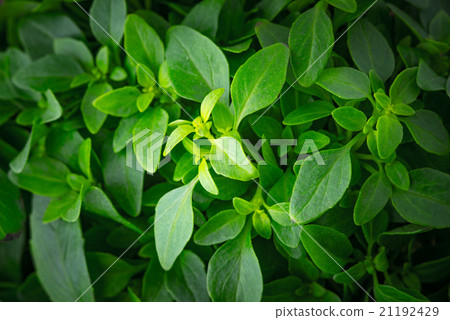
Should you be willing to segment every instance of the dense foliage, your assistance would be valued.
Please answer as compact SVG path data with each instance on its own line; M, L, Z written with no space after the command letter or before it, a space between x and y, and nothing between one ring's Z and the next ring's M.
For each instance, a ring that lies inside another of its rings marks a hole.
M449 301L450 259L449 63L450 33L449 2L444 0L179 0L7 1L0 5L0 271L0 300L13 301L382 301Z

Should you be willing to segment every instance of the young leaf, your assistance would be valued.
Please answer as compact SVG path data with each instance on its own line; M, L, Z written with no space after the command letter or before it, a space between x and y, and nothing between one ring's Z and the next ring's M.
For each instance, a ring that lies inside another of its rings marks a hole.
M210 161L213 168L217 174L236 180L247 181L258 177L258 171L248 159L245 154L239 141L232 137L227 137L225 136L213 141L213 146L211 150L211 155Z
M275 101L285 81L287 64L289 57L288 49L282 44L275 44L259 51L247 60L237 71L231 86L231 91L232 99L235 110L235 122L234 127L238 128L239 124L244 117L266 107Z
M219 192L216 185L209 172L208 164L207 163L205 158L203 158L200 163L199 168L199 180L203 188L210 193L213 194L217 195Z
M362 99L370 96L370 82L367 75L355 69L346 67L339 67L324 70L320 75L316 82L321 87L342 99Z
M375 173L368 178L361 188L354 209L354 220L356 225L362 225L372 220L385 206L390 198L392 191L389 181L383 171Z
M351 243L345 235L331 228L317 225L304 225L300 234L301 242L317 267L323 271L333 274L341 272L353 250Z
M368 74L370 70L374 70L378 74L384 82L393 74L394 66L395 62L394 55L388 43L381 32L366 19L362 19L348 30L348 46L353 60L360 70Z
M309 160L304 160L299 172L292 194L289 212L292 218L298 223L307 223L313 221L321 216L326 211L331 208L341 199L348 187L350 182L351 176L350 148L346 147L341 149L327 150L320 153L324 163L319 163L311 156ZM331 190L328 186L333 186Z
M78 157L78 163L80 168L83 173L88 179L92 181L93 179L90 163L92 146L92 142L90 138L86 138L80 146Z
M359 131L363 129L366 123L367 119L366 115L361 111L352 107L341 107L336 109L332 112L332 116L337 123L345 129L351 131Z
M163 154L163 156L165 156L170 153L171 150L180 142L190 134L195 131L194 127L191 126L193 125L180 125L171 133L167 141Z
M256 302L260 300L263 288L262 276L258 260L253 249L251 239L251 223L247 222L246 226L236 238L227 242L217 250L209 262L207 274L207 286L209 294L213 301L218 302L222 301L231 302L235 301L250 302Z
M263 210L256 210L252 217L253 225L253 226L258 234L262 237L266 239L270 239L271 235L271 223L270 219L267 215Z
M137 100L141 93L137 88L127 86L107 92L99 97L93 101L93 106L100 111L107 114L119 117L127 117L137 112Z
M87 302L94 301L94 297L84 254L83 249L83 240L79 222L71 223L60 220L45 225L42 221L46 208L49 202L48 198L37 196L33 196L32 205L32 212L30 220L31 234L30 246L39 279L52 301L66 302L81 301ZM67 254L70 250L71 254Z
M401 124L396 116L391 114L387 114L380 116L377 122L377 142L378 154L382 159L386 159L394 153L398 146L401 142L403 138L403 128Z
M315 82L326 65L331 53L331 49L334 39L332 23L326 12L322 3L318 3L315 7L308 10L301 14L292 25L289 35L289 46L291 54L291 61L295 77L300 85L304 87L309 87Z
M170 270L174 262L181 252L192 235L193 227L192 192L198 180L196 178L186 185L173 190L164 195L159 201L156 207L155 220L155 235L156 247L160 263L164 270Z
M157 73L161 64L164 60L164 47L162 42L157 34L142 18L135 14L132 14L127 17L125 24L125 49L132 58L131 62L150 67L153 72ZM155 79L154 75L152 79Z
M396 209L404 219L411 223L438 228L448 228L450 225L450 175L433 169L424 168L414 170L410 172L411 184L409 190L403 190L395 188L392 197L392 203Z
M223 88L219 88L209 93L203 100L201 104L201 116L202 120L206 123L208 120L210 115L219 99L223 95L225 91Z
M229 76L228 63L224 55L216 45L210 40L196 31L188 27L182 26L175 26L170 29L167 34L167 49L166 56L169 75L174 88L179 96L196 101L201 102L206 95L215 89L224 88L225 92L220 101L228 105ZM203 50L197 50L200 46Z
M296 225L290 226L283 226L279 224L276 222L272 221L271 224L275 234L277 238L282 244L286 246L294 249L298 247L299 246L300 238L301 227L295 224Z
M255 211L258 207L257 205L244 199L238 197L234 197L236 198L233 198L233 206L238 213L242 215L247 215Z
M90 26L93 34L100 43L111 48L116 48L118 43L120 43L124 32L124 25L126 17L126 0L94 0L94 1L90 9Z
M403 120L408 128L417 144L427 151L439 155L444 155L449 153L450 149L450 142L449 135L446 129L438 115L432 111L426 110L419 110L413 115Z

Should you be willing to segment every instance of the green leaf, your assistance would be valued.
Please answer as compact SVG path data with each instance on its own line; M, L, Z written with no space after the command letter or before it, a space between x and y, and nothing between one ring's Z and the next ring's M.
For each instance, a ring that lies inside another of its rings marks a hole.
M209 294L213 301L219 302L222 301L231 302L235 301L244 302L260 301L263 288L263 281L259 263L252 246L251 237L251 224L249 221L239 235L235 239L230 240L219 248L214 254L209 262L207 274L207 286Z
M59 39L55 39L53 42L54 53L58 55L62 55L70 57L77 61L88 71L94 68L94 60L92 55L87 46L81 41L70 38L61 38Z
M291 61L295 77L300 85L304 87L309 87L317 80L322 70L324 69L331 54L331 50L334 40L333 30L331 21L325 11L323 4L319 3L315 7L308 10L303 13L296 19L291 28L289 36L289 46L291 53Z
M94 297L92 289L83 249L83 239L79 222L69 223L61 220L55 221L49 224L44 224L42 221L49 199L38 196L33 196L32 205L32 211L30 221L31 235L30 246L33 259L40 282L52 301L63 302L83 301L85 302L94 301Z
M209 117L220 97L224 94L225 90L226 89L220 88L209 93L203 100L201 104L201 116L202 120L206 123L208 121Z
M413 19L407 14L401 10L397 7L391 4L387 4L388 6L395 14L397 16L410 28L413 33L419 40L420 41L424 40L428 36L427 34L420 25L420 24Z
M209 298L206 286L206 277L205 266L203 262L195 253L186 250L182 252L171 270L165 274L165 280L167 289L176 301L185 302L208 302Z
M248 159L245 154L239 141L232 137L223 136L221 138L213 140L213 145L211 151L211 156L210 161L213 168L217 174L236 180L247 181L254 179L258 177L258 171Z
M291 1L289 0L262 0L257 6L262 16L266 19L270 20L274 19L285 6Z
M377 142L378 154L382 159L386 159L393 154L401 142L403 138L403 128L401 124L396 116L391 114L385 114L378 118L377 125Z
M124 261L109 253L97 252L88 252L86 255L89 271L93 278L98 280L95 285L95 292L96 296L102 299L113 297L115 296L125 289L133 276L137 273L143 270L144 265L132 265ZM103 272L114 264L114 268L105 273Z
M157 171L160 160L161 151L164 137L167 129L169 117L166 111L160 107L156 107L146 111L144 115L135 125L133 129L133 148L138 162L145 170L152 174Z
M361 225L370 221L384 208L391 196L392 190L390 183L383 171L381 171L371 175L364 183L359 193L354 209L354 220L356 225Z
M155 220L155 235L156 247L160 263L164 270L168 270L172 267L173 263L182 251L188 241L191 237L193 230L193 221L192 196L193 190L198 180L194 179L188 184L173 190L165 194L159 201L156 207Z
M139 215L141 211L141 205L143 188L144 172L133 167L128 164L126 151L124 150L118 153L114 153L110 144L105 144L101 156L101 162L103 166L103 175L106 189L111 193L114 198L127 213L132 216L135 217Z
M446 228L450 226L450 175L433 169L424 168L414 170L410 172L411 184L409 190L403 190L395 188L392 197L392 203L396 209L404 219L411 223L438 228Z
M121 119L114 133L113 144L113 149L116 153L120 151L125 148L128 143L132 142L133 134L133 129L136 124L142 116L140 112L129 117Z
M167 141L163 154L163 156L165 156L170 153L173 148L180 142L190 134L194 132L195 130L193 126L189 124L190 125L181 125L176 128L170 135Z
M101 47L97 54L95 59L97 67L100 71L102 73L106 75L108 73L110 61L110 51L107 46L102 46L104 47Z
M91 158L92 145L92 141L90 138L86 138L80 146L79 152L78 155L78 163L81 170L86 177L91 181L93 181L93 177L92 175L90 162Z
M125 24L125 50L132 57L131 62L150 67L153 72L157 73L161 64L164 60L164 47L162 42L156 32L142 18L135 14L132 14L127 17Z
M22 229L25 216L21 202L19 189L9 181L7 175L0 169L0 236L0 240L3 240L7 234L18 232Z
M360 280L366 273L366 270L363 262L362 261L347 269L349 270L344 271L333 276L333 280L338 283L345 284L353 284L355 280L356 281Z
M294 249L298 247L299 246L300 238L301 227L299 225L287 226L283 226L279 224L276 222L272 221L271 223L275 234L277 238L282 244L286 246Z
M296 125L308 123L315 120L323 118L329 116L333 112L334 108L333 104L323 100L319 100L312 102L310 102L297 108L286 116L283 121L283 124L288 125Z
M137 88L133 87L126 86L121 88L110 91L108 91L93 101L93 106L100 111L107 114L119 117L127 117L137 112L137 100L141 93Z
M42 123L46 123L54 121L58 119L62 116L63 111L61 106L60 104L51 90L46 90L45 95L47 101L47 106L45 110L41 115L41 121Z
M442 121L436 113L428 110L420 110L408 118L402 119L405 123L417 144L427 151L439 155L444 155L449 153L450 147L449 135Z
M210 40L196 31L188 27L182 26L175 26L170 29L167 34L167 48L166 57L170 79L177 94L187 99L201 102L205 96L215 89L224 88L226 93L221 97L220 101L228 105L229 76L228 67L228 63L224 55L216 45ZM202 47L202 51L197 49Z
M90 26L93 34L100 43L111 48L111 49L116 48L118 42L120 44L124 31L124 26L126 18L126 4L125 0L94 0L89 12L90 14Z
M444 78L439 76L427 65L425 61L420 60L418 69L417 74L417 85L422 89L426 91L434 91L445 90L447 80Z
M362 99L370 96L370 82L368 76L362 72L352 68L344 67L340 67L336 68L325 69L320 75L316 82L321 87L340 98L349 100L356 99Z
M357 5L356 0L327 0L328 3L337 8L341 10L346 12L353 13L356 11L357 7Z
M165 271L161 267L157 259L151 259L143 278L142 295L142 301L147 302L168 302L172 301L171 296L167 290L165 283Z
M402 116L410 116L415 114L415 110L409 106L403 103L399 103L391 105L392 111L394 114Z
M237 71L231 86L231 94L233 103L235 110L235 122L234 127L237 128L244 117L266 107L275 101L283 86L286 76L286 70L289 57L288 49L282 44L275 44L259 51L248 59Z
M374 287L375 299L379 302L426 302L429 300L423 296L419 293L413 290L409 289L400 289L387 285L382 285L378 284Z
M34 124L29 135L24 147L10 163L9 166L14 173L18 173L22 172L25 166L29 156L31 147L34 140L36 140L35 136L37 135L36 131L39 129L37 124Z
M87 192L84 198L83 203L83 208L87 211L96 214L96 215L110 219L140 234L143 231L138 227L121 216L115 208L107 196L102 190L98 188L93 186Z
M420 88L417 86L416 81L418 67L406 69L399 74L398 74L390 88L389 95L393 104L400 103L410 104L415 101L420 92Z
M48 55L35 61L16 72L13 78L14 83L21 88L29 88L42 92L44 92L50 89L53 93L66 91L70 89L72 80L83 72L83 71L79 64L74 60L72 58L60 55Z
M305 159L301 166L292 194L289 212L291 216L296 222L301 224L313 221L318 218L326 211L334 206L342 197L350 184L351 174L350 148L346 147L341 149L327 150L320 153L324 163L319 163L310 157L311 162Z
M156 83L156 79L155 75L152 70L148 67L144 65L140 65L136 67L136 73L138 82L142 87L146 88L150 88L154 87Z
M233 206L239 214L243 215L247 215L255 211L258 207L257 205L244 199L238 197L234 197L236 198L233 198Z
M198 31L208 37L214 40L218 27L218 21L220 12L225 0L205 0L196 4L190 11L183 20L182 24L192 28Z
M256 35L262 47L265 47L281 42L287 45L288 43L289 33L290 29L288 27L268 22L270 21L258 21L255 26Z
M209 172L208 164L207 163L205 158L203 158L200 163L199 168L199 180L203 188L210 193L213 194L217 195L219 192L215 183Z
M398 161L394 161L394 162L386 164L385 168L386 174L389 179L393 185L400 189L407 190L409 189L410 183L409 174L406 168L402 163Z
M394 55L388 43L380 31L366 19L361 19L348 30L348 46L353 60L360 70L368 74L370 70L374 70L378 74L384 82L393 74L394 66L395 62Z
M225 210L218 213L212 217L195 233L194 238L194 242L199 245L211 245L220 243L234 238L241 232L244 227L246 219L244 215L238 214L234 209L228 209L230 210Z
M20 40L27 53L28 53L33 60L37 59L49 54L53 53L53 40L59 38L82 38L82 33L78 26L67 16L60 14L53 14L51 15L44 13L32 14L24 16L18 29Z
M105 82L101 82L90 85L87 89L83 97L81 105L81 110L83 117L85 123L87 128L92 134L95 134L100 130L108 115L97 109L93 107L93 103L97 98L108 92L112 90L111 86Z
M30 158L28 161L22 172L18 174L9 171L9 177L12 182L21 188L38 195L54 197L61 196L70 190L66 180L66 175L70 173L69 169L61 162L58 161L51 158Z
M351 243L345 235L331 228L317 225L304 225L300 234L301 242L316 266L323 271L328 273L335 274L339 273L348 261L348 258L353 251Z
M272 219L282 226L291 227L291 226L295 226L296 224L291 218L289 214L289 202L285 202L281 203L278 203L272 206L267 208L270 215Z
M361 131L364 127L366 123L367 119L366 115L361 111L352 107L341 107L336 109L332 112L332 116L337 123L345 129L351 131Z
M256 210L252 216L253 226L258 234L262 237L266 239L270 239L272 232L271 227L271 223L270 219L266 213L262 210Z

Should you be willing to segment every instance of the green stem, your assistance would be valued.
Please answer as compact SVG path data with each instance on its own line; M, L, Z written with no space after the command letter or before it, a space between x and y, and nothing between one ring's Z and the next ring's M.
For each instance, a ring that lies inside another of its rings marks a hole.
M360 163L361 167L362 167L372 174L377 173L378 171L368 164L363 162Z

